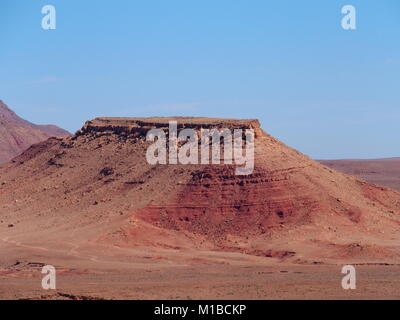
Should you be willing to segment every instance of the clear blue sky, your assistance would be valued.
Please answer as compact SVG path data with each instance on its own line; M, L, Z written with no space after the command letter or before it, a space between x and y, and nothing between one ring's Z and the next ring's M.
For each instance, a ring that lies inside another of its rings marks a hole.
M400 0L283 0L277 1L259 0L184 0L180 1L92 0L0 0L0 98L24 118L37 123L53 123L74 132L87 120L99 116L116 116L189 115L218 117L259 118L266 131L293 147L315 158L366 158L400 156ZM347 32L341 28L341 7L349 3L357 8L357 30ZM55 5L57 12L57 30L44 31L41 27L41 7L47 4Z

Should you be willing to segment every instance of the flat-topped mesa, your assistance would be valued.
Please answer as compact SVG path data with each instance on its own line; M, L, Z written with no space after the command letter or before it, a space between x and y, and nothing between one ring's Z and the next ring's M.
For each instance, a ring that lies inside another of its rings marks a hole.
M168 130L170 121L176 121L178 129L189 128L196 130L205 129L259 129L261 125L257 119L230 119L218 118L196 117L152 117L136 118L102 117L87 121L83 127L76 134L77 136L95 132L110 132L118 134L136 134L145 135L147 131L153 128L159 128L164 130Z

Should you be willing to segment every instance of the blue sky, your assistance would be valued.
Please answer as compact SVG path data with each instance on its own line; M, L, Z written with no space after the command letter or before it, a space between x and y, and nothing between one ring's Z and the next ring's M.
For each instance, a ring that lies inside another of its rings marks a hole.
M400 1L396 0L282 0L278 1L256 0L149 1L123 0L106 1L50 0L2 0L0 6L0 98L21 116L35 123L53 123L74 132L87 120L99 116L151 116L184 115L243 118L259 118L265 130L289 145L315 158L367 158L400 156ZM350 4L357 9L357 30L346 31L341 28L341 7ZM57 11L57 29L44 31L41 27L41 7L48 4L54 5Z

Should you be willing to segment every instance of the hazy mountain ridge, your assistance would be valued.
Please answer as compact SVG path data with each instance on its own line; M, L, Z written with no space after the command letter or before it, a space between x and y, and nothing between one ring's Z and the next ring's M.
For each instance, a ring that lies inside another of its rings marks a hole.
M66 136L70 134L69 132L54 125L36 125L20 117L13 111L1 100L0 101L0 163L7 162L25 150L31 145L45 140L52 136Z
M400 157L392 157L394 158L370 159L353 159L331 160L320 160L319 162L336 170L349 174L357 176L371 183L386 186L400 191Z

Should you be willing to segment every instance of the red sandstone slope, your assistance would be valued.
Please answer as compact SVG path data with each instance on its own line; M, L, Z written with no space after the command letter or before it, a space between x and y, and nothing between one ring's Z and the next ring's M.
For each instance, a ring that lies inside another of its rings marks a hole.
M149 144L144 138L148 129L155 127L167 129L167 118L120 119L100 118L88 122L76 135L62 139L53 138L31 147L13 162L0 166L0 236L41 247L50 246L64 247L79 246L157 247L185 250L215 250L238 251L259 256L274 257L298 263L317 261L335 261L342 259L356 261L398 261L400 252L400 193L390 189L371 185L355 177L337 172L288 147L261 130L257 121L197 118L176 118L180 127L190 127L198 130L202 127L251 128L255 129L255 170L250 176L236 176L232 165L149 165L144 155Z
M54 125L35 125L19 117L0 100L0 163L8 161L26 149L33 144L43 141L52 136L65 136L70 134L68 132Z

